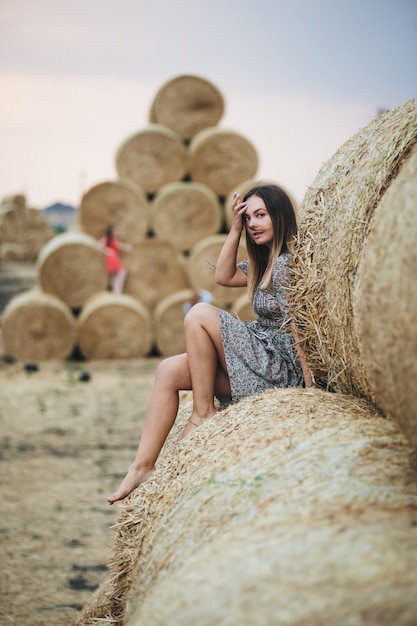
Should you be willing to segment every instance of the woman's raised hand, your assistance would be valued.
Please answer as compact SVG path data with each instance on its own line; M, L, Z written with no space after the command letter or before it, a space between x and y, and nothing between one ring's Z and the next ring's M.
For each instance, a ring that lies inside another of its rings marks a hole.
M231 228L238 230L240 232L242 231L244 223L244 215L247 207L246 203L242 202L241 203L240 194L236 193L233 194L231 208L233 213L234 219Z

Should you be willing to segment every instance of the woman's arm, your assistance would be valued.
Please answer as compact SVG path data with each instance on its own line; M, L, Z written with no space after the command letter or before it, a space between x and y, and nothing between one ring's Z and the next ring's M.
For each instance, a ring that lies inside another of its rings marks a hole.
M234 219L231 227L225 242L217 260L215 278L217 284L228 287L242 287L247 285L247 279L244 273L237 265L237 254L243 227L243 220L242 216L245 210L245 205L240 202L240 195L234 194L232 202L232 210L234 214Z
M122 242L119 241L119 246L120 250L124 251L129 253L133 251L133 248L130 244Z

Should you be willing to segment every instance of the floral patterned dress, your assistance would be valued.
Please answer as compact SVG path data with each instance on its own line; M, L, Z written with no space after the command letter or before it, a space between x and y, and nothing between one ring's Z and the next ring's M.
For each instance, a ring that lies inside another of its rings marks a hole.
M257 316L256 321L242 321L223 310L219 309L221 338L225 354L232 395L232 401L236 402L245 397L269 388L281 387L304 386L302 369L297 354L294 339L290 331L287 300L284 288L289 282L289 271L288 264L291 258L290 254L281 254L273 266L271 288L264 290L257 286L252 302L253 309ZM248 262L244 261L238 265L247 276L248 273Z

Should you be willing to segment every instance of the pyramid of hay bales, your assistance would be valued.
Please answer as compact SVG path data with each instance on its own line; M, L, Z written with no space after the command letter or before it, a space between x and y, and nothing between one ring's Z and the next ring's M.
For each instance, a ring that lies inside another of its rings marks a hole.
M417 331L415 320L417 301L414 278L417 231L417 100L412 100L378 118L347 142L323 167L303 200L299 237L293 268L296 278L290 297L296 331L303 340L314 374L336 390L337 394L318 389L276 389L253 396L227 408L182 440L179 435L191 412L191 403L182 403L176 423L161 453L154 474L122 503L108 575L79 616L78 626L96 623L163 626L277 624L318 626L323 624L385 626L411 626L415 624L415 574L417 547L417 419L414 377Z
M60 234L41 248L38 258L38 281L39 289L62 302L73 315L77 331L76 345L86 358L126 358L143 356L156 349L159 354L166 356L183 351L185 347L182 330L184 307L202 291L210 293L214 304L253 317L244 289L226 289L215 284L213 268L228 231L226 207L230 205L230 194L237 190L243 193L253 183L258 167L258 154L251 142L240 133L219 126L225 107L224 97L213 83L199 76L183 75L169 80L161 86L150 105L148 124L122 141L115 154L117 178L94 185L82 195L78 212L78 231ZM113 294L102 297L107 287L103 256L96 243L109 225L113 225L120 240L132 245L133 251L123 257L127 273L124 298ZM17 350L14 343L12 356L19 359L29 358L35 336L41 341L40 335L26 327L24 348ZM15 306L13 320L8 323L9 333L22 331L18 311ZM131 342L132 332L141 332L143 341ZM239 252L239 261L247 257L243 240ZM12 344L6 335L4 343L10 352ZM36 307L36 293L31 301L32 313ZM26 325L31 316L22 313ZM43 311L38 307L36 311L40 317ZM58 358L55 351L49 358Z

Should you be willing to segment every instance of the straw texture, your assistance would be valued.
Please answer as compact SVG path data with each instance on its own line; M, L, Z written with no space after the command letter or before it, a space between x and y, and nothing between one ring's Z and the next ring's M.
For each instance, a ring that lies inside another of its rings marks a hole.
M43 247L40 252L37 265L38 273L38 282L42 290L58 297L72 309L81 308L88 298L99 291L107 289L107 278L103 253L99 250L95 239L85 233L77 232L69 232L64 234L56 236Z
M79 624L89 624L99 617L107 624L137 625L240 624L360 624L413 625L414 614L417 484L416 467L410 464L409 447L394 423L387 421L365 401L351 397L295 388L268 391L232 405L183 440L178 438L191 409L189 401L183 403L175 427L165 445L153 476L130 496L122 507L109 575L81 616Z
M42 292L37 288L18 295L11 299L3 312L2 319L1 333L4 353L19 361L32 361L59 360L67 358L73 351L76 341L76 325L75 320L69 308L56 297Z
M177 134L160 124L150 124L125 140L118 149L115 156L116 166L119 178L135 184L151 195L168 183L182 180L187 170L187 152L182 140Z
M150 122L158 122L166 126L185 139L189 139L202 130L215 125L220 121L224 112L224 98L216 86L208 80L196 75L182 75L173 78L162 85L158 91L151 106Z
M148 232L150 216L150 207L145 192L140 188L126 181L105 181L91 188L82 196L78 213L79 225L82 230L96 239L103 237L106 228L111 225L116 228L117 237L126 242L134 242L143 239Z
M156 195L152 203L153 211L153 231L158 238L169 241L181 252L186 252L202 239L218 232L222 224L222 211L220 203L216 194L203 184L192 182L181 182L179 183L172 183L163 187Z
M368 381L376 401L386 414L396 420L413 445L417 448L417 387L415 383L417 376L417 283L416 279L417 255L417 144L402 164L398 174L376 209L372 229L367 240L357 304L354 312L355 326Z
M289 294L293 318L298 336L304 342L308 360L317 379L322 378L330 386L338 391L373 397L361 356L354 324L354 306L360 294L361 265L367 246L367 240L376 208L386 190L395 178L404 159L417 138L417 100L411 100L375 119L344 144L321 169L305 196L300 209L299 234L293 268L295 278L293 291Z
M130 296L123 294L115 294L107 292L101 292L91 297L84 306L78 319L78 328L79 346L82 353L87 359L127 359L145 356L150 350L153 340L150 315L144 306Z
M234 131L217 128L209 128L195 135L189 146L190 160L190 171L192 180L204 184L220 196L225 196L235 189L237 185L254 177L258 168L258 157L256 149L247 138Z
M142 241L130 254L127 254L124 260L127 271L127 277L124 291L137 299L151 311L162 299L175 292L185 289L189 286L187 282L181 255L171 243L154 238Z

